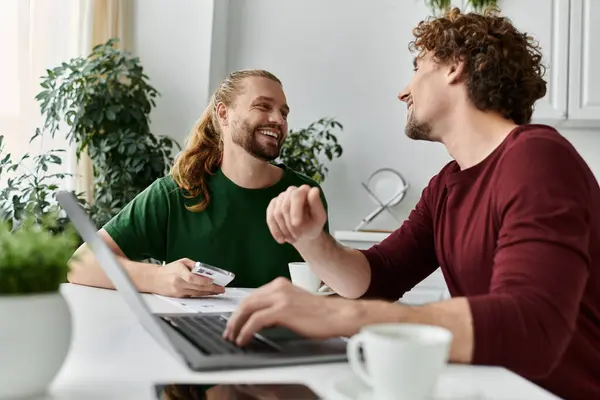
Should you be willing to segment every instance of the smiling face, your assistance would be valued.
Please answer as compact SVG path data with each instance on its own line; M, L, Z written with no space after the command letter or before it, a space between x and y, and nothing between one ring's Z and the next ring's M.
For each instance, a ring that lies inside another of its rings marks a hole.
M449 108L451 103L448 83L449 83L446 67L434 61L430 53L415 58L414 65L415 73L409 85L398 95L399 99L407 104L408 111L405 132L410 139L435 141L441 140L434 131L433 122L437 119L442 119Z
M270 161L275 159L279 156L282 145L287 135L288 128L287 117L289 110L282 87L278 82L262 77L246 77L242 83L243 87L236 97L232 105L225 110L221 107L218 113L226 115L225 125L230 136L231 142L235 145L239 146L252 156L265 161Z

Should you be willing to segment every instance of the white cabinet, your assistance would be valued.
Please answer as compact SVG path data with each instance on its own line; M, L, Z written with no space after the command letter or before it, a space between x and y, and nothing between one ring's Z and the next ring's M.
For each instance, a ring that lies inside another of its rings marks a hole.
M536 102L532 122L546 124L558 127L579 127L600 128L600 76L594 73L600 69L600 44L592 42L594 37L600 37L600 0L498 0L498 5L503 15L509 18L519 30L532 36L540 45L543 57L542 62L546 68L547 94ZM467 11L467 0L453 0L452 3Z
M436 271L404 295L400 301L409 304L422 304L450 298L443 275L439 267ZM348 247L359 249L367 249L385 239L390 234L378 232L336 231L333 235L337 241Z
M534 38L539 44L542 54L542 63L546 68L545 79L547 83L547 91L545 96L536 102L533 118L533 123L541 123L555 126L565 122L568 116L569 55L569 0L500 0L499 5L503 15L508 17L520 31L525 32Z
M596 122L596 126L600 126L600 77L598 73L600 69L600 29L600 0L571 0L570 21L569 90L569 118L573 126L583 126L590 125L590 122Z

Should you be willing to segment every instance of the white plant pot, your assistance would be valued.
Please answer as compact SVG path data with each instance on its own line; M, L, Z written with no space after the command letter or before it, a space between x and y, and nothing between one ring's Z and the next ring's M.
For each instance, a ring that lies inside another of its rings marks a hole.
M66 357L70 346L72 330L70 310L63 296L58 292L52 293L24 295L0 295L0 399L9 398L22 398L39 396L44 394L58 372Z

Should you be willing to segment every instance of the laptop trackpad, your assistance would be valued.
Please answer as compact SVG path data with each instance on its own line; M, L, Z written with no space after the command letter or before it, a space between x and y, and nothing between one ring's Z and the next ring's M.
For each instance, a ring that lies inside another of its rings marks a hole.
M301 336L286 328L280 327L272 327L268 328L265 328L258 332L258 335L264 338L277 344L283 344L291 342L289 341L307 340L305 337Z
M273 327L261 330L259 335L279 346L282 353L292 355L338 355L346 353L346 342L339 337L323 340L309 339L285 328L279 327Z

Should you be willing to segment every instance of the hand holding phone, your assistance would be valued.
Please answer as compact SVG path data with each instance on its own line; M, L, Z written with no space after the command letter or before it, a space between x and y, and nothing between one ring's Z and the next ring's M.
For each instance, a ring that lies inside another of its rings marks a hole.
M151 282L152 286L150 291L157 294L172 297L200 297L210 295L220 294L224 292L224 288L214 283L212 278L209 278L192 273L191 271L196 265L195 261L185 258L181 258L168 264L164 263L162 267L156 269L156 274Z
M197 262L192 270L192 273L212 279L214 284L224 287L230 283L235 277L234 273L227 271L205 263Z

